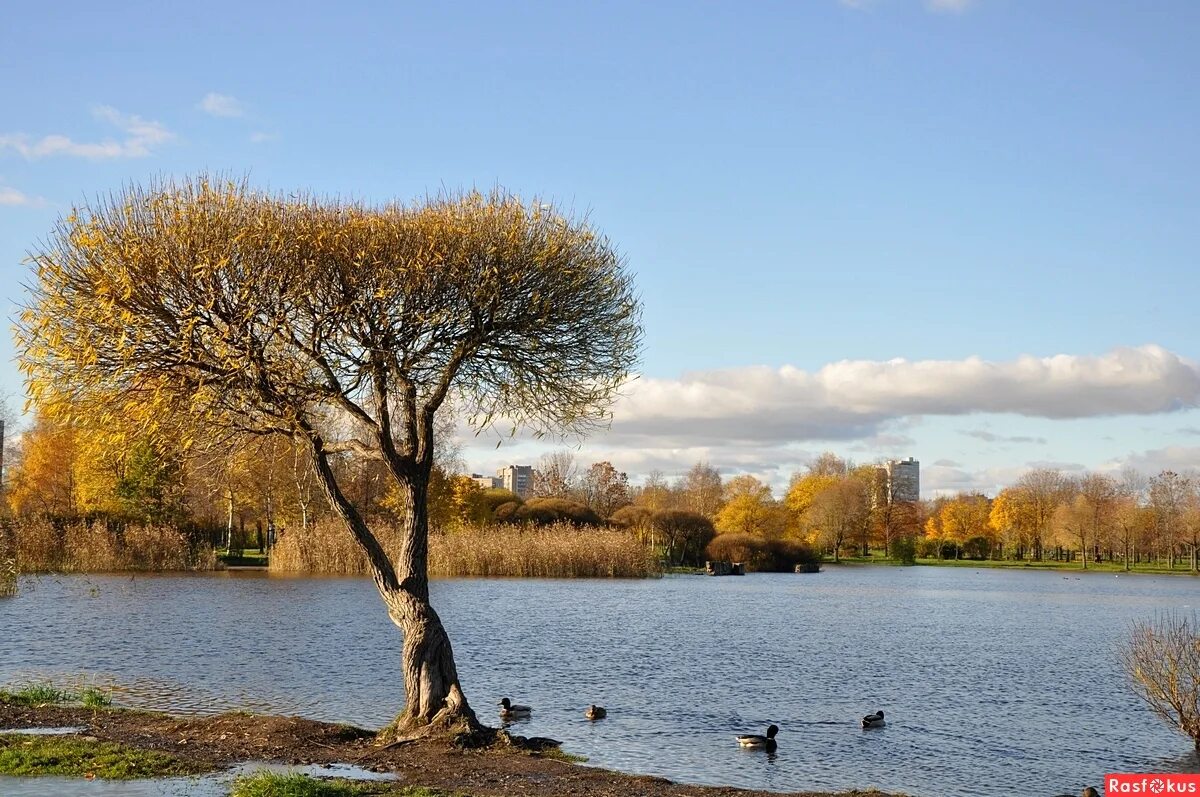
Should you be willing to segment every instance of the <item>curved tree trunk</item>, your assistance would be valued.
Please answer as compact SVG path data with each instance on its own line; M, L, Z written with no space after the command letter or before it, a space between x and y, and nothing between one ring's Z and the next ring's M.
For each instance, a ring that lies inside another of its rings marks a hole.
M305 429L313 459L316 476L332 507L346 525L368 558L374 582L387 608L389 617L404 635L401 664L404 677L405 709L383 735L433 731L478 731L483 728L470 707L460 686L449 639L440 619L429 600L427 568L428 532L426 499L427 480L421 484L419 472L399 480L410 501L400 553L394 565L358 511L343 493L334 476L322 438L310 427Z
M403 663L406 705L396 722L396 728L409 730L430 725L440 727L464 723L473 732L481 727L468 704L460 686L450 641L440 618L430 603L428 580L428 468L418 467L418 472L398 481L405 493L407 508L401 547L396 563L400 584L399 590L381 593L388 606L391 619L404 633Z

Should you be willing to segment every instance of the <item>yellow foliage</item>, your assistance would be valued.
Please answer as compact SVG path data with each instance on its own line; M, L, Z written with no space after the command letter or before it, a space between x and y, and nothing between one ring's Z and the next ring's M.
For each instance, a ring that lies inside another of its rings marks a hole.
M715 517L714 525L719 533L735 533L765 535L778 533L781 524L777 506L767 485L750 475L741 475L732 479L724 485L725 502Z

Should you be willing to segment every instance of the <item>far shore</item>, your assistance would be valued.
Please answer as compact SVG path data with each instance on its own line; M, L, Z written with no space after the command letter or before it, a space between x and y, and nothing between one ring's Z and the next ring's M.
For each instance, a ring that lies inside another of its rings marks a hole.
M315 765L349 763L372 771L397 773L397 781L371 784L372 795L409 795L414 785L446 792L462 797L508 797L515 794L544 797L574 794L601 797L778 797L779 793L680 784L661 778L634 775L580 765L569 760L576 751L532 752L525 740L498 731L489 746L469 749L455 745L451 739L431 738L379 744L373 732L344 725L322 723L295 717L262 716L239 712L210 716L174 716L162 713L65 705L24 705L0 694L0 729L74 728L79 730L67 738L94 744L120 745L127 750L165 754L191 772L216 771L249 761ZM847 792L789 792L786 797L889 797L884 792L855 790Z
M1090 562L1085 570L1078 561L1038 560L949 559L919 558L913 563L905 563L880 556L862 557L844 557L836 562L831 558L826 558L821 566L856 566L919 567L928 566L945 567L1061 571L1079 574L1086 573L1097 573L1115 575L1162 575L1193 576L1200 575L1184 566L1169 568L1165 565L1145 563L1139 563L1126 570L1123 563L1106 561L1098 563Z

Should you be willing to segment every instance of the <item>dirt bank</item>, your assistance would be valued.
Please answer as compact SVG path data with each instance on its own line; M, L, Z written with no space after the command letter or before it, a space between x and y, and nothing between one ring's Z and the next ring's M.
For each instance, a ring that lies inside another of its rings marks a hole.
M375 743L374 732L343 725L322 723L294 717L278 717L234 713L208 717L177 717L158 713L59 706L28 707L0 700L0 729L83 726L87 735L137 748L165 752L189 762L219 768L250 760L263 760L297 764L354 763L372 770L397 773L401 785L416 785L467 792L474 797L590 795L598 797L767 797L773 793L721 787L701 787L678 784L659 778L629 775L575 764L522 750L502 740L484 749L462 749L445 740L424 740L383 747ZM885 797L881 792L842 792L836 797ZM796 792L791 797L834 797L828 793Z

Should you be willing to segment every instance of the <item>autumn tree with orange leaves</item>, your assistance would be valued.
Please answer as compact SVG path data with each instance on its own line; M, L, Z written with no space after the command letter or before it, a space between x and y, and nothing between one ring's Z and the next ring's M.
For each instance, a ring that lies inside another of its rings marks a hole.
M640 309L630 275L612 245L585 223L565 218L538 202L526 204L500 191L381 206L298 195L267 195L246 184L202 178L127 189L63 217L47 242L30 255L37 274L16 335L32 401L49 415L99 425L119 415L150 431L180 417L209 436L220 430L289 437L304 446L328 503L366 555L389 617L404 633L402 664L406 704L394 731L480 727L461 689L448 635L429 598L427 497L434 460L436 411L452 399L479 428L497 419L538 431L583 432L607 421L609 404L637 360L641 340ZM343 449L379 459L406 505L400 551L392 560L337 478L331 459Z

